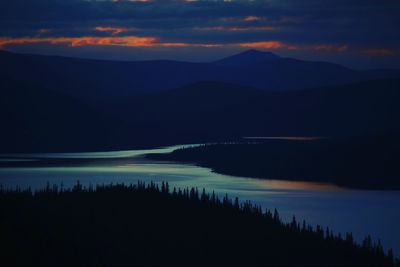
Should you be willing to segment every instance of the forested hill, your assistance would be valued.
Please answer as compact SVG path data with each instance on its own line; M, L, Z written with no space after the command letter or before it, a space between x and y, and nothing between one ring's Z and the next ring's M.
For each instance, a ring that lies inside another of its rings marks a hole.
M167 154L152 154L147 156L152 159L194 163L204 167L208 167L219 173L238 176L301 181L329 182L341 186L360 189L373 189L400 190L400 168L398 163L400 159L400 141L398 136L359 137L355 138L333 138L313 140L257 140L259 143L237 144L213 144L176 150Z
M400 266L399 262L395 265L392 252L385 253L380 243L374 244L369 236L360 244L355 244L351 233L344 236L334 235L331 230L318 226L314 228L303 222L297 222L295 218L288 224L282 222L277 211L264 211L248 202L240 204L237 199L232 201L226 196L222 199L218 199L215 194L201 193L195 188L173 189L164 183L159 187L152 183L148 185L142 184L126 186L122 185L114 185L83 188L79 183L71 190L49 186L33 195L30 191L0 189L0 232L2 239L1 261L6 266L198 266L290 266L307 267L336 266L389 267Z
M375 70L363 71L353 70L333 63L305 61L289 58L282 58L274 54L255 50L249 50L237 55L222 59L216 62L198 63L163 60L125 62L121 61L112 61L37 55L18 54L0 51L0 74L8 76L17 80L30 83L72 96L87 100L107 99L111 97L124 97L144 93L167 90L184 86L193 83L210 80L249 86L265 90L279 91L284 90L294 90L344 84L375 79L400 77L400 71L392 70Z
M18 81L8 77L0 76L1 95L0 102L1 123L0 142L0 151L4 152L59 151L83 151L115 149L119 147L119 140L125 140L124 145L127 145L128 138L123 136L127 133L124 125L106 114L92 109L85 103L72 97L30 83Z
M247 136L346 136L375 135L400 132L400 79L390 79L357 83L343 86L321 88L307 90L280 92L267 92L262 90L230 84L214 82L202 82L172 90L129 98L109 104L109 111L122 120L137 125L145 125L153 135L162 134L161 138L194 141L206 137L210 139L226 139Z
M91 105L81 100L26 82L19 82L7 77L0 77L2 91L1 108L3 118L0 145L2 152L59 151L92 151L146 147L174 144L237 140L245 136L357 136L397 134L400 132L400 79L378 80L340 86L296 91L272 92L231 84L215 82L202 82L167 91L129 97L107 99Z

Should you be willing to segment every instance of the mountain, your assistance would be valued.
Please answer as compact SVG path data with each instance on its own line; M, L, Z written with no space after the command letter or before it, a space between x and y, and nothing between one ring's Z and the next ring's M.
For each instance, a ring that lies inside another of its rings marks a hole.
M68 96L29 83L16 81L8 77L0 76L1 97L0 100L0 110L2 125L0 135L0 150L3 152L13 152L40 151L44 152L53 151L79 151L104 150L118 147L118 141L123 136L124 130L121 124L114 121L108 116L94 110L89 107L80 101Z
M117 61L95 60L50 56L18 54L0 51L0 73L15 80L35 84L43 88L47 88L92 103L112 98L127 97L150 92L163 91L202 81L215 81L253 87L269 91L277 91L296 90L344 84L366 80L385 78L400 77L400 71L386 70L356 71L334 64L323 62L314 62L278 57L272 54L251 50L241 54L210 63L194 63L162 60L154 61L121 62Z
M205 140L224 140L246 136L349 136L395 134L400 132L400 79L392 79L363 82L349 85L296 91L272 92L230 84L214 82L202 82L189 85L178 89L138 96L134 98L110 103L107 109L113 112L115 117L146 129L152 138L175 142L193 142Z
M15 80L35 84L43 88L47 88L57 92L83 99L131 95L142 90L141 86L130 75L131 71L126 67L125 63L121 62L94 60L53 56L48 56L17 54L0 51L0 60L2 63L0 66L0 72L3 76L7 76Z
M2 127L0 143L1 151L88 151L147 147L183 143L236 140L248 136L338 136L395 135L400 133L400 79L377 80L346 85L305 90L274 92L231 84L216 82L200 82L171 90L120 98L111 98L90 106L75 98L25 82L19 82L6 77L0 77L1 89L0 111L2 115Z
M262 52L257 50L251 49L244 52L213 62L218 65L236 67L240 67L247 66L267 61L271 61L280 59L280 57L270 52Z

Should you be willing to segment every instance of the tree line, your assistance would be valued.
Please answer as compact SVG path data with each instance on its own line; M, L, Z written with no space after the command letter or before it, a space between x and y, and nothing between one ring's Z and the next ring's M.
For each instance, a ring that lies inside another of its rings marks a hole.
M281 219L277 210L265 210L249 201L240 202L237 197L232 199L226 194L221 198L214 191L209 193L203 188L200 193L197 187L175 188L171 189L168 182L155 183L119 184L98 185L85 187L79 181L71 188L48 184L45 188L38 190L0 187L0 232L6 249L1 251L1 258L13 266L229 266L400 266L399 260L394 258L392 250L385 252L380 241L374 243L368 235L361 244L356 243L351 233L347 233L343 236L319 225L313 227L304 221L298 222L294 215L290 222L285 222Z

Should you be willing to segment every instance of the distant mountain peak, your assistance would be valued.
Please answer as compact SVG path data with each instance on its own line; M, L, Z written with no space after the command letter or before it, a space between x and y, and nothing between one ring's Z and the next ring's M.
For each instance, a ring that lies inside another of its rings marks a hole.
M275 60L279 59L280 57L271 52L265 52L253 49L250 49L235 55L224 58L220 60L213 62L216 64L226 66L246 66L259 63L261 62Z
M266 52L254 49L251 49L247 50L236 55L251 55L263 57L269 57L278 58L280 57L273 53L268 51Z

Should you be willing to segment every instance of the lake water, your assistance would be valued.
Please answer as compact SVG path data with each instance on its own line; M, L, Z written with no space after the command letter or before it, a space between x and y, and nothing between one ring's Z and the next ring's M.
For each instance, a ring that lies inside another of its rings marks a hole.
M175 146L161 149L106 152L78 153L16 154L0 154L0 184L7 187L19 186L25 188L29 186L35 189L43 188L47 182L60 185L62 183L64 187L72 187L78 179L83 185L96 184L123 183L128 184L135 183L139 180L149 182L169 181L170 187L192 187L204 188L209 192L214 191L220 195L228 193L230 197L238 197L242 200L249 200L271 210L276 208L284 219L289 221L294 214L298 220L304 220L313 225L319 224L340 233L352 232L356 240L360 241L369 233L374 240L381 239L385 248L393 248L396 256L400 256L400 191L378 191L352 190L322 183L283 181L236 177L214 173L209 169L187 164L178 164L171 162L157 162L145 159L144 155L148 153L166 153L183 146Z

